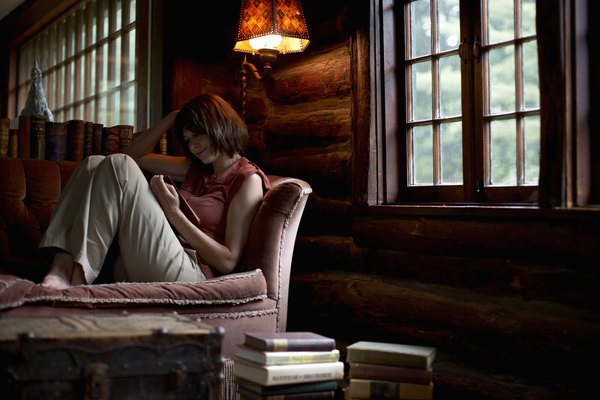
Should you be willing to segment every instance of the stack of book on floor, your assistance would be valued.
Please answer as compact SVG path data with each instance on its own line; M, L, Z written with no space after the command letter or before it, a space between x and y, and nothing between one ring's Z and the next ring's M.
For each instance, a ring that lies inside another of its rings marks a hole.
M339 360L340 354L334 339L311 332L283 332L277 333L251 332L245 334L244 342L238 349L234 358L234 372L241 400L248 399L330 399L334 397L338 382L344 378L344 363Z
M433 399L433 365L436 355L436 349L432 347L389 343L361 341L347 346L347 355L349 384L345 394L347 399Z

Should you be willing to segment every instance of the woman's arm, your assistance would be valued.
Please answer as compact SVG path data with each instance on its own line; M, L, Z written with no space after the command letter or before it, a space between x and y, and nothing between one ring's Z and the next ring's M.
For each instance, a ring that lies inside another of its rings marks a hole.
M175 181L183 181L186 173L191 163L184 157L163 155L154 153L154 148L161 138L163 133L170 129L173 125L178 111L173 111L146 130L135 139L128 148L126 153L134 159L141 168L154 174L170 175Z
M186 218L178 207L179 201L173 188L171 192L160 176L152 177L151 186L169 220L175 228L209 265L224 274L231 273L239 263L243 254L249 234L250 226L263 198L262 180L258 174L253 174L247 178L240 190L232 200L228 210L225 237L225 243L222 245L197 228Z

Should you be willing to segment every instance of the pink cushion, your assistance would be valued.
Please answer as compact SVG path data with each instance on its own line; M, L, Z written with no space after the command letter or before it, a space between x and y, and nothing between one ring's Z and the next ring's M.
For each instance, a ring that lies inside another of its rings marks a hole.
M120 283L78 286L62 290L50 290L28 280L18 278L11 275L0 275L0 310L18 307L29 303L48 304L61 307L110 308L128 306L177 305L183 306L220 305L230 305L246 303L266 298L267 288L264 276L260 268L252 271L231 274L201 282L186 283L182 282Z

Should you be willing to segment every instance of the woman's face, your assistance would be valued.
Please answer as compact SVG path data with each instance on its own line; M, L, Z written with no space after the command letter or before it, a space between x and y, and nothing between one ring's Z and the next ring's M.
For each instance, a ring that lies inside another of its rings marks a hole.
M183 130L183 136L186 143L191 153L201 161L205 164L211 164L214 160L218 158L219 154L212 148L209 138L207 134L201 134L197 135L187 130Z

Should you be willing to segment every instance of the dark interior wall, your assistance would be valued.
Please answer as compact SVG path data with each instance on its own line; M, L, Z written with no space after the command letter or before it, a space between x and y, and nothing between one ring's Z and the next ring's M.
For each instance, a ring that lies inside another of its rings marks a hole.
M312 330L336 337L341 345L358 340L383 340L433 345L440 349L436 377L439 398L575 398L586 390L578 387L587 370L579 367L591 353L598 356L600 333L599 295L600 238L598 216L532 212L465 213L460 211L435 213L420 212L401 215L376 215L352 206L353 125L360 116L352 110L353 82L351 57L356 18L348 9L349 1L303 1L312 41L305 53L280 56L273 66L272 76L259 82L248 76L246 118L251 136L249 155L270 173L296 176L307 180L314 189L300 227L293 263L288 330ZM219 4L223 32L210 31L215 43L204 47L199 37L210 28L194 23L198 15L175 5L168 5L165 41L168 95L174 108L194 94L204 90L217 91L240 109L240 84L237 75L242 56L232 52L238 10L230 4Z

